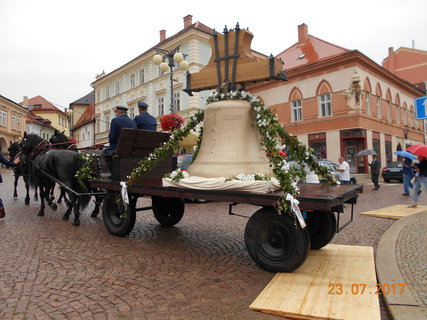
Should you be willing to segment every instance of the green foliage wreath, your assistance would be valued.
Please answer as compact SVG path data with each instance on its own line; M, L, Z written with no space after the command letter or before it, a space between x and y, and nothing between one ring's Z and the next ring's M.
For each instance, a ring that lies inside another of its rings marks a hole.
M306 174L304 169L307 167L318 175L322 184L336 184L335 180L328 170L317 162L312 152L312 149L302 143L294 136L288 133L281 125L278 121L277 115L273 113L258 99L253 95L244 91L232 91L230 92L213 92L207 99L207 104L214 102L226 100L246 100L250 103L254 111L254 118L260 134L262 147L266 152L270 164L276 177L280 183L281 188L284 192L296 196L299 192L296 181L300 178L304 178ZM193 130L204 118L204 111L200 110L192 117L185 127L173 131L169 140L140 162L138 167L133 170L127 180L127 185L130 186L144 173L154 168L159 161L166 159L179 149L179 142ZM289 163L279 152L286 147L292 159L299 164L300 168L291 167ZM288 206L284 198L277 204L279 211L287 210ZM197 154L198 149L197 147L194 154ZM198 141L198 148L200 145L200 141Z

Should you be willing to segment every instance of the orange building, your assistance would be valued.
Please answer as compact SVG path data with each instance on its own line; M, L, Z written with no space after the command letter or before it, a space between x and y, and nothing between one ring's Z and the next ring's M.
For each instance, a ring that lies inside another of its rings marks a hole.
M279 120L287 131L295 135L302 141L314 149L321 157L336 161L339 156L344 156L349 164L352 173L369 173L368 157L356 157L357 152L367 148L375 149L378 153L383 167L396 158L393 152L408 145L424 142L424 126L422 121L415 120L414 107L414 98L423 95L422 91L380 66L357 50L349 50L320 39L308 34L308 26L304 24L298 26L298 42L278 55L284 62L284 68L289 81L273 81L251 87L250 91L260 96L268 107L278 115Z
M427 76L427 51L425 51L407 48L402 47L395 51L394 51L393 47L389 47L388 57L383 60L382 65L385 68L400 77L416 85L421 89L426 90Z

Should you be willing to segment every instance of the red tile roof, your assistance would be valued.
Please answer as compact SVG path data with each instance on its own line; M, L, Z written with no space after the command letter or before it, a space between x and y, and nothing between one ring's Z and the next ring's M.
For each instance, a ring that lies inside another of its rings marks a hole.
M293 68L318 62L321 60L325 59L350 52L350 50L341 47L330 43L310 35L309 34L307 40L303 42L298 42L293 45L275 57L280 58L284 61L284 70L293 69Z
M66 115L65 113L50 102L41 96L39 94L38 96L28 99L28 106L32 106L34 107L30 110L35 112L40 111L54 111L62 113ZM18 104L23 105L23 101Z
M95 120L95 104L93 100L92 103L87 107L85 111L76 123L71 130L74 130L88 123L96 121Z

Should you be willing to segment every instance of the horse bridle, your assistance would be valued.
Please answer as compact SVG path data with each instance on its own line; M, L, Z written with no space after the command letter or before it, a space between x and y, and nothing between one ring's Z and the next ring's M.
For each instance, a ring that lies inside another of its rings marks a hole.
M52 149L51 148L51 143L44 139L42 139L37 145L34 150L33 152L29 153L28 157L32 160L33 160L44 150ZM47 143L42 145L43 142L45 142ZM50 147L45 147L48 146Z

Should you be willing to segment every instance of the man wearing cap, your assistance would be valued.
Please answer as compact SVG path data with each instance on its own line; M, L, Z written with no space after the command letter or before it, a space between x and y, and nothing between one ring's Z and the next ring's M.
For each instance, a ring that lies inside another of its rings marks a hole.
M142 129L147 130L156 131L157 124L156 121L155 117L154 117L147 112L148 105L144 102L140 101L138 103L139 115L134 118L135 122L138 128L138 129Z
M127 112L128 108L121 106L117 106L115 109L116 117L112 119L110 127L110 132L108 137L109 139L109 145L102 152L106 154L110 154L114 153L117 147L121 133L123 128L129 128L136 129L137 127L134 121L127 116Z

